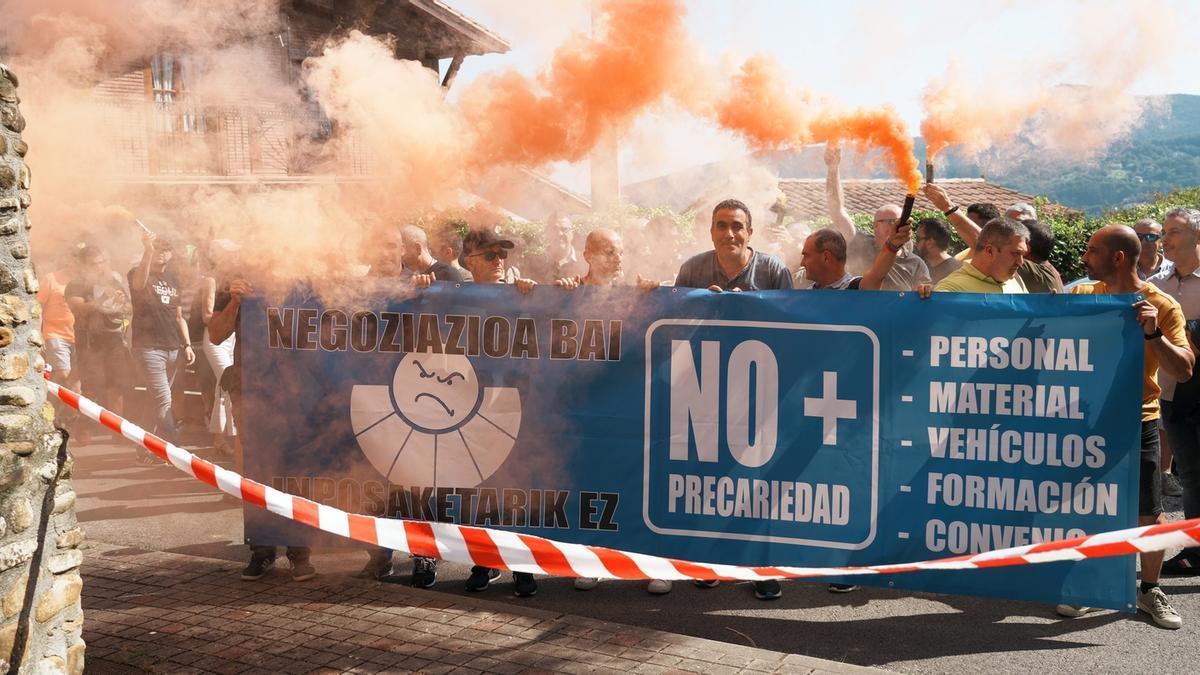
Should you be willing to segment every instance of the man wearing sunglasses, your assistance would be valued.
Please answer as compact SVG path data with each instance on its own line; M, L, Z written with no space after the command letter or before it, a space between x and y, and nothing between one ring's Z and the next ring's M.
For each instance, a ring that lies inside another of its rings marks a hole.
M874 242L859 233L845 207L840 177L841 150L837 144L831 142L826 146L825 157L827 168L826 191L827 207L835 228L843 235L849 248L849 266L853 272L866 272L877 258L877 252L882 251L895 232L902 213L902 208L894 203L882 206L875 211L873 222ZM910 241L901 247L883 281L882 290L899 291L910 291L931 283L930 271L924 260L912 252L912 245Z
M475 283L506 283L505 267L509 252L515 246L511 240L501 238L492 230L486 228L472 229L463 239L463 252L461 260L463 267L469 271ZM523 293L527 293L536 284L533 280L518 278L511 282Z
M499 236L491 229L481 228L469 231L463 239L462 264L471 274L475 283L506 283L505 266L509 251L514 248L514 242ZM478 592L485 590L491 582L500 576L500 570L477 565L472 568L465 585L467 591ZM538 584L531 573L513 572L515 594L521 597L535 596ZM517 278L512 283L523 293L527 293L537 284L533 280Z
M1138 260L1137 270L1139 277L1143 280L1147 280L1165 270L1168 274L1173 263L1165 257L1162 250L1163 246L1163 226L1152 218L1146 218L1135 222L1134 230L1141 244L1141 253Z

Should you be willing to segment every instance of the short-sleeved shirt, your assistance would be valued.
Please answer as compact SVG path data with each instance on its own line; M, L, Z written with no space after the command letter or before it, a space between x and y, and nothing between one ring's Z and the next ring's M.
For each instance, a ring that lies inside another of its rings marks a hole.
M1146 283L1140 292L1158 310L1158 326L1169 343L1188 349L1188 344L1185 330L1186 323L1182 309L1176 300L1162 291L1152 283ZM1160 419L1160 406L1159 399L1161 391L1158 381L1159 375L1159 360L1154 349L1147 345L1144 351L1142 422ZM1104 294L1109 293L1104 282L1096 282L1091 284L1080 284L1071 289L1071 294Z
M68 284L65 293L68 298L76 297L90 303L96 303L97 307L82 317L77 327L77 340L81 348L106 349L124 345L126 323L129 319L129 292L125 280L116 272L111 270L95 281L87 281L79 277Z
M735 289L746 291L789 289L793 288L791 273L783 262L775 256L751 249L751 258L745 267L731 279L727 277L718 264L716 252L711 250L696 255L684 262L680 269L674 286L688 288L706 288L715 285L727 291Z
M1021 294L1028 293L1019 276L1014 276L1003 283L999 282L975 268L971 262L964 262L961 267L945 277L934 289L938 292L993 293Z
M425 270L424 274L429 274L433 276L435 280L459 283L463 283L463 276L453 266L441 261L435 261L429 268Z
M1150 277L1149 281L1160 290L1173 298L1180 304L1185 320L1190 321L1200 320L1200 269L1195 270L1192 274L1181 276L1175 267L1168 261L1160 267L1158 273ZM1175 388L1178 383L1168 374L1164 372L1159 374L1159 384L1162 391L1161 396L1163 400L1173 401Z
M1143 272L1139 264L1137 272L1139 278L1144 281L1152 281L1155 276L1167 273L1174 267L1173 263L1161 254L1157 254L1155 267L1148 273Z
M43 276L40 281L36 300L42 305L42 335L47 339L61 339L73 343L75 339L75 318L65 299L65 291L70 277L66 270L61 270Z
M862 277L847 272L843 276L833 283L823 286L814 281L809 289L818 290L859 290L861 285Z
M936 284L947 276L961 267L962 263L953 257L949 257L936 265L929 268L931 283Z
M180 349L182 340L176 319L180 304L180 285L176 274L169 267L161 273L151 270L144 288L135 288L133 280L137 270L135 266L127 275L130 287L133 308L131 345L136 348L165 349L169 350Z
M1056 269L1047 261L1035 262L1026 257L1018 271L1018 275L1024 283L1028 293L1064 293L1061 277Z
M920 285L932 283L930 271L923 259L904 248L899 251L881 286L881 290L896 291L907 291L916 290ZM848 246L848 268L857 273L864 272L870 268L874 261L878 252L872 236L858 232Z

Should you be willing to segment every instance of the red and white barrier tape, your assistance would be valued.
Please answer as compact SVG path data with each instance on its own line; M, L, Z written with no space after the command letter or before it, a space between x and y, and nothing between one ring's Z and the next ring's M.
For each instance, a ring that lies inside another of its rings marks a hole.
M599 547L559 542L532 535L462 525L382 518L352 514L268 487L207 461L146 431L86 398L55 383L47 382L48 390L67 405L143 447L185 473L242 500L286 518L363 543L389 548L400 552L499 569L567 577L682 580L693 579L750 580L901 573L922 570L963 570L1081 560L1200 545L1200 518L1159 525L1138 527L1064 540L996 550L973 555L907 563L853 567L750 567L690 562Z

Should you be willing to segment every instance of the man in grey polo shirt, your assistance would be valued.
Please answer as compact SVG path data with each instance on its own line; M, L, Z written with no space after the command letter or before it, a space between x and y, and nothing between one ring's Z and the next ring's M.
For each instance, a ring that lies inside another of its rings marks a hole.
M710 232L714 249L698 254L683 263L676 278L675 286L689 288L706 288L714 292L789 289L793 287L790 271L778 257L752 249L749 244L753 232L751 212L744 203L735 199L725 199L714 208Z
M789 289L793 288L791 272L779 258L753 249L748 245L753 234L751 213L744 203L735 199L727 199L717 204L713 211L710 232L714 249L698 254L683 263L676 278L675 286L687 288L704 288L715 292ZM777 580L754 582L755 596L761 600L773 600L781 597L781 586ZM694 582L697 587L712 588L719 584L717 580ZM656 288L657 284L650 282L638 284L645 289Z
M1194 383L1181 384L1161 369L1159 375L1162 426L1166 433L1174 459L1174 474L1182 489L1184 518L1200 518L1200 416L1198 418ZM1200 317L1200 210L1189 208L1175 208L1168 212L1163 220L1162 233L1163 255L1173 264L1164 266L1148 281L1180 303L1191 336ZM1200 568L1200 549L1188 548L1163 564L1165 574L1195 574ZM1153 246L1153 242L1143 242L1143 247ZM1164 493L1168 478L1164 476Z

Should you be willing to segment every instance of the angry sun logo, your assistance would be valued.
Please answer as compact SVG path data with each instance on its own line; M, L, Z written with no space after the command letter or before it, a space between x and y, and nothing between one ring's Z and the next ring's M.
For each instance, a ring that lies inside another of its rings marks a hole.
M404 355L395 371L390 385L355 385L351 394L351 422L358 444L372 465L392 483L402 485L473 487L479 485L498 469L512 450L521 423L521 403L517 388L483 387L471 363L464 355L414 354Z

